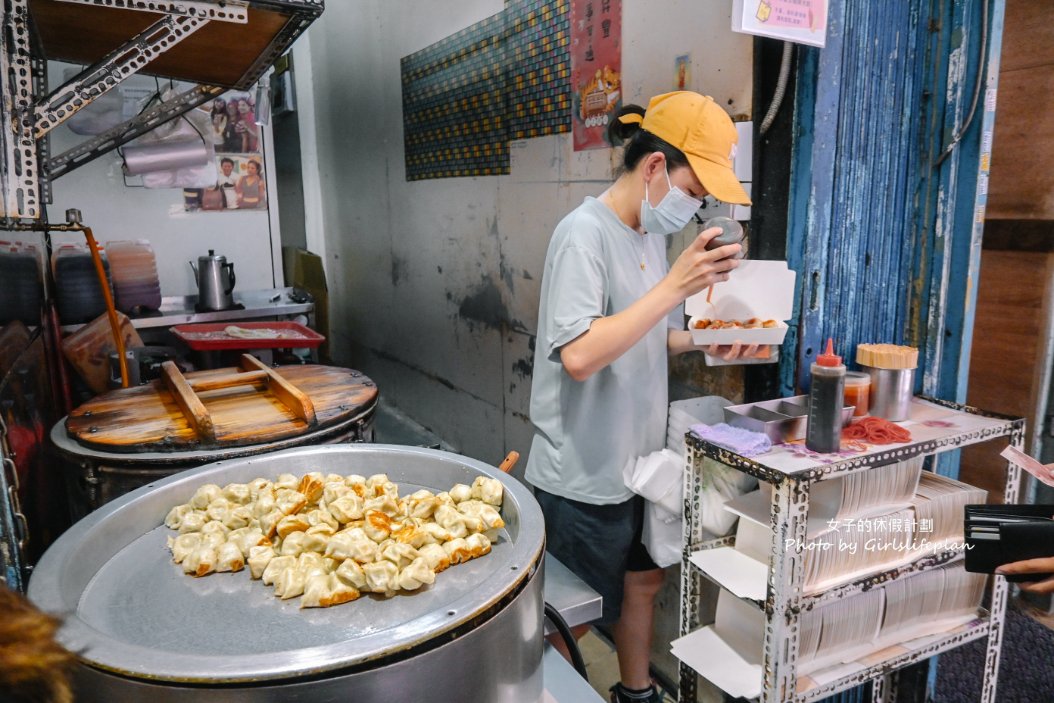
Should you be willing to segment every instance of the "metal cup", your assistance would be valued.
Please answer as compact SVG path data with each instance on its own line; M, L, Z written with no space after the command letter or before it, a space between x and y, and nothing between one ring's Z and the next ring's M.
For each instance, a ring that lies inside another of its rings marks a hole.
M895 422L909 419L910 404L913 394L915 369L884 369L861 366L871 377L870 400L870 415L879 417Z

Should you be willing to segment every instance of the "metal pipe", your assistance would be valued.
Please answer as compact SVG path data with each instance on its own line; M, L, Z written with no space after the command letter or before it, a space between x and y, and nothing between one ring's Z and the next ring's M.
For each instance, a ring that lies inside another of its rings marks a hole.
M122 388L129 388L129 375L124 342L116 312L115 306L97 243L90 228L82 225L80 221L81 215L79 210L71 209L66 212L68 223L83 231L90 251L103 294L112 334L117 351L121 377Z

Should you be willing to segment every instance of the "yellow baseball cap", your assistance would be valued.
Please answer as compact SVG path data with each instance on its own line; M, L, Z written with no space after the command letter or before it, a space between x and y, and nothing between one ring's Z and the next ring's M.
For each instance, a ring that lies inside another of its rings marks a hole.
M642 128L682 151L686 156L693 171L707 191L720 201L750 206L751 201L734 172L732 163L738 141L738 133L730 117L711 97L688 91L677 91L656 96L651 99L643 117L631 114L620 117L623 122L639 121Z

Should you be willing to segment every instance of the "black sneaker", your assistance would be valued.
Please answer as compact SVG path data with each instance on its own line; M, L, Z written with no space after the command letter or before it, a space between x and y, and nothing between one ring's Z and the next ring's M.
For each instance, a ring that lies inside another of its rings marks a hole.
M640 697L639 694L632 697L621 683L617 683L609 689L610 693L610 703L662 703L663 699L662 695L654 685L649 688L645 697Z

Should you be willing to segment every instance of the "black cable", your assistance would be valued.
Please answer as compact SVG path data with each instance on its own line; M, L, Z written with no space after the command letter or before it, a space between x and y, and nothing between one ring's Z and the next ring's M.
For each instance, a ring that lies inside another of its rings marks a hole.
M989 30L988 25L989 0L983 0L982 7L982 28L980 52L978 67L978 73L974 88L970 110L961 128L934 163L934 169L944 162L961 140L972 123L976 110L982 85L985 81L984 73L987 62L987 46Z
M548 603L544 603L544 612L545 616L553 625L564 641L571 658L571 664L578 674L584 679L588 681L588 676L583 657L569 626L566 621L554 607Z

